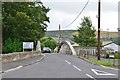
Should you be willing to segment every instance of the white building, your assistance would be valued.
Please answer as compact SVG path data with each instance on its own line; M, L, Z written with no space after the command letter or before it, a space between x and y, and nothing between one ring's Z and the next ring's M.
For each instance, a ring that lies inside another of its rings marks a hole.
M113 43L111 43L104 45L104 48L110 49L114 51L112 52L120 52L120 46L115 43L111 42Z

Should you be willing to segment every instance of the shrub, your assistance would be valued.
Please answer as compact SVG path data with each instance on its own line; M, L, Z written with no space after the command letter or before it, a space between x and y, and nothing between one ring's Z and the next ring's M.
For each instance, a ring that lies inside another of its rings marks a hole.
M7 39L3 45L3 51L4 53L8 53L17 52L22 50L22 41L21 43L19 39L13 39L13 40L9 38L10 39Z
M53 51L57 46L57 42L52 38L42 38L41 40L41 44L42 48L45 47L50 47Z
M115 53L115 59L120 59L120 54L119 53Z
M107 52L106 54L106 59L108 59L109 58L109 54Z

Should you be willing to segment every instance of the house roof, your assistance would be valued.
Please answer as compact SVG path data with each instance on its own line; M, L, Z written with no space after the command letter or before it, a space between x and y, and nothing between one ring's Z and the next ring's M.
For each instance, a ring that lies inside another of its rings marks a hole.
M109 42L109 43L102 45L105 46L113 43L119 46L120 46L120 43L118 42Z
M103 41L102 44L104 46L108 44L112 43L112 41Z

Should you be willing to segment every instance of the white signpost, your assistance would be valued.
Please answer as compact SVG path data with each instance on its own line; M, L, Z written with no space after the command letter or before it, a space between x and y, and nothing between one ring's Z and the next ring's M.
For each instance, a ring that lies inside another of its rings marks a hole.
M24 53L24 49L32 49L33 52L34 44L33 42L23 42L23 51Z
M40 51L41 53L41 48L40 41L37 41L37 44L36 51Z

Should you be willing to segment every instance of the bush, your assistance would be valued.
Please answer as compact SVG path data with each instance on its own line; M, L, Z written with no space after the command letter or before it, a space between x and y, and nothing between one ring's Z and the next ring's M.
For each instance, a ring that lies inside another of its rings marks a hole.
M3 45L3 51L4 53L8 53L17 52L22 50L22 41L21 43L19 39L15 39L13 40L9 38L10 39L7 39Z
M53 51L57 46L57 42L52 38L43 38L41 39L41 43L42 49L44 47L48 47L52 49Z
M120 54L119 53L115 53L115 59L120 59Z
M106 54L106 59L108 59L109 58L109 54L107 52Z

